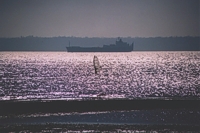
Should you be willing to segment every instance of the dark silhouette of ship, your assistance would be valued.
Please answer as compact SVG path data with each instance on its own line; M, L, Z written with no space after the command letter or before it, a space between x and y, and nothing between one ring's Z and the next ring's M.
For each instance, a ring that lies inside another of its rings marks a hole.
M69 47L66 47L67 51L70 52L130 52L134 50L134 43L130 44L129 44L125 42L123 42L121 38L119 38L117 39L115 44L105 45L102 46L104 47L88 47L72 46L71 48L70 44L69 42Z

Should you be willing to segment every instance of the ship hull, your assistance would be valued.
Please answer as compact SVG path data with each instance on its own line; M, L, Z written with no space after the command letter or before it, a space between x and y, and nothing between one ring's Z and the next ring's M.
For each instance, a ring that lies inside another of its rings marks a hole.
M131 47L123 48L108 48L94 47L89 47L91 48L85 47L67 47L67 51L70 52L129 52L133 51Z

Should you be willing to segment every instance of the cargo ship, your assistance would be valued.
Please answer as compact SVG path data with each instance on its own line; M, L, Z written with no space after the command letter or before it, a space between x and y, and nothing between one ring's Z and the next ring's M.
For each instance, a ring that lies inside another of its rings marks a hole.
M129 44L125 42L123 42L121 38L118 38L115 43L116 44L104 45L102 46L104 47L85 47L75 46L71 46L70 47L70 42L68 47L66 47L66 48L68 52L130 52L134 50L134 43L130 44Z

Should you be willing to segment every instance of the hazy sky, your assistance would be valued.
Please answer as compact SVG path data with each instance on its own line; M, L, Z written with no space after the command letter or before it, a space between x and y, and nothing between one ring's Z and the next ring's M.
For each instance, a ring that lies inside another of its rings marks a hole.
M0 37L12 37L27 36L29 35L46 37L59 36L96 37L137 37L174 36L199 36L200 26L200 0L0 0Z

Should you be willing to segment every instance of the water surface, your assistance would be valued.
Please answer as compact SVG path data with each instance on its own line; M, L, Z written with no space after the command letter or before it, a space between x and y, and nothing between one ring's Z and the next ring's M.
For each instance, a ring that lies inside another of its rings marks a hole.
M188 98L195 99L199 99L200 95L200 52L191 52L187 51L185 52L138 52L116 53L79 53L57 52L0 52L0 100L36 100L41 99L46 100L59 99L70 100L98 98L107 99L123 98L129 99L168 98L175 98L184 99ZM99 75L95 75L93 64L93 58L95 54L98 58L102 67L101 71Z

